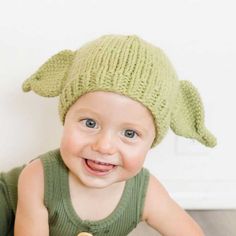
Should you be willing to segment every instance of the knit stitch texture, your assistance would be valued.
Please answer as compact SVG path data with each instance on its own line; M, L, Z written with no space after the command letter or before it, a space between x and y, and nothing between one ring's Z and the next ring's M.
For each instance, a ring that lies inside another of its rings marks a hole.
M202 144L209 147L214 147L216 144L216 139L205 126L204 121L204 108L199 93L192 83L186 80L179 80L174 68L170 61L161 49L147 42L136 35L119 35L112 34L108 35L104 35L92 41L90 41L77 50L63 50L50 58L31 76L23 83L23 90L26 92L32 90L36 93L42 96L49 97L59 96L59 112L61 121L64 124L66 113L79 97L89 92L98 91L104 91L117 93L129 97L145 106L149 111L153 118L156 134L152 147L154 147L161 142L170 127L177 135L198 140Z

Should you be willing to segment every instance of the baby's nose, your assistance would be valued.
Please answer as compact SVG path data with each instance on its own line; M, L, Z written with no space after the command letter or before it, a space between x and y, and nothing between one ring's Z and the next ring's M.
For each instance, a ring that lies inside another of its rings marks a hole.
M92 146L93 150L99 152L103 154L107 154L110 155L114 154L116 150L115 147L115 139L111 133L112 132L101 132L96 138Z

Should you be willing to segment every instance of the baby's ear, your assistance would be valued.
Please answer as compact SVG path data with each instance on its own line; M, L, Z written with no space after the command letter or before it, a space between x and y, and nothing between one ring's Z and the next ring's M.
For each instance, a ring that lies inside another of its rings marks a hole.
M32 90L36 93L41 96L48 97L53 97L58 96L61 92L65 83L69 67L70 67L74 58L75 52L74 52L70 50L63 50L58 53L50 58L32 75L24 82L22 87L24 92L28 92L28 91Z
M196 88L188 81L182 80L180 82L179 89L176 101L175 107L172 112L171 117L171 123L170 127L171 127L175 134L189 138L195 139L206 146L210 147L214 147L217 142L215 137L206 129L204 121L204 109L202 101L200 96Z

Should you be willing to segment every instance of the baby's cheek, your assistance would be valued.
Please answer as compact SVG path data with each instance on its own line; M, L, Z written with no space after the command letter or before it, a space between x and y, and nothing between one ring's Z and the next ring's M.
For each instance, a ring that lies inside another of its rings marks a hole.
M62 149L67 152L69 151L70 152L73 148L74 144L75 145L74 141L75 143L75 139L73 135L71 134L73 133L67 132L64 131L64 132L61 139L61 149Z
M136 174L140 171L143 166L144 162L144 158L140 156L136 156L131 158L129 157L127 157L123 163L124 164L124 168L129 172Z

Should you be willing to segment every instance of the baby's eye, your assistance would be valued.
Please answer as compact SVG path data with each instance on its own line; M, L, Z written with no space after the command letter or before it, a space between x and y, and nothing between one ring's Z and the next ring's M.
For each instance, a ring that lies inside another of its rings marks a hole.
M125 136L129 138L134 138L135 135L138 136L137 132L133 130L125 130Z
M96 122L92 119L89 118L81 120L86 123L84 124L89 128L94 128L96 126Z

